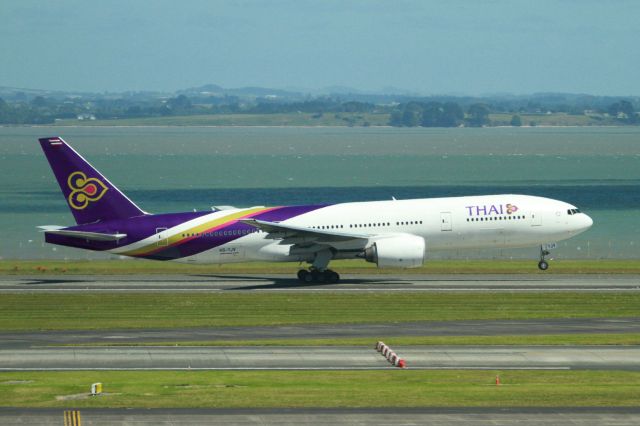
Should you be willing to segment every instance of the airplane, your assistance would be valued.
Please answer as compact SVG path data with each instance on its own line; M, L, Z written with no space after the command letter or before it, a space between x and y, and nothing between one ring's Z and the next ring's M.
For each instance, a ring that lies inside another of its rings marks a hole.
M59 136L38 139L76 222L74 226L41 226L47 243L97 251L138 258L191 263L225 263L255 261L284 262L307 262L309 267L298 271L298 280L306 283L319 282L334 283L339 281L340 275L328 268L330 261L336 259L360 259L374 263L380 268L415 268L423 265L429 252L450 249L507 248L540 246L539 270L548 270L547 257L557 241L567 239L583 232L592 226L593 220L574 206L565 202L536 196L510 194L418 199L287 206L237 208L229 206L212 207L211 211L158 214L149 214L141 209Z

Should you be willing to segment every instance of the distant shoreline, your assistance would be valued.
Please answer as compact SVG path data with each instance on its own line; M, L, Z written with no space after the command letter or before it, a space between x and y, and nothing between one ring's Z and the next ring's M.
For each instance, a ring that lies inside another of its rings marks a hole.
M93 119L70 119L58 120L53 123L33 124L2 124L0 127L107 127L122 128L145 127L199 127L222 128L344 128L348 127L361 128L407 128L411 129L422 128L458 128L454 127L390 126L391 114L387 113L353 113L322 114L298 113L248 114L243 113L192 115L111 119L107 120ZM571 115L564 113L538 114L516 114L520 119L522 126L511 126L512 113L491 113L489 117L489 124L482 127L514 128L549 127L555 128L568 127L637 127L637 125L623 123L611 118L605 118L586 115Z
M414 127L399 127L387 125L363 126L331 125L252 125L248 124L238 125L211 125L189 124L145 124L129 125L115 124L111 125L105 124L92 125L68 124L1 124L0 128L109 128L216 128L289 128L312 129L316 128L320 129L324 128L331 129L353 128L364 129L362 128L383 129L474 129L485 128L508 129L559 128L635 128L640 126L634 125L538 125L532 126L528 125L518 126L499 125L495 126L471 127L422 127L418 126Z

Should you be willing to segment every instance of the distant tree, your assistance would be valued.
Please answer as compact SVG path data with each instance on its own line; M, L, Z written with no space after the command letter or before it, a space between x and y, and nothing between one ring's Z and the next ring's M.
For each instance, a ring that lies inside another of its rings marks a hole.
M11 115L11 109L9 105L1 98L0 99L0 123L5 124L7 123L11 123L12 118Z
M620 100L620 101L610 105L608 109L609 114L617 119L619 116L619 120L628 123L634 123L638 122L638 117L634 110L633 106L630 101L624 100Z
M464 113L461 107L457 103L449 102L443 104L438 102L430 102L423 105L421 126L426 127L455 127L461 124L464 117Z
M632 115L634 111L633 106L629 101L625 100L620 100L620 101L610 105L608 111L610 115L615 116L619 113L623 113L627 115Z
M399 109L397 109L392 111L390 116L389 125L396 127L401 127L402 125L403 111ZM335 118L339 118L339 114L335 114Z
M464 112L461 106L454 102L448 102L443 105L443 112L441 121L442 127L455 127L459 126L462 122L464 118Z
M510 122L511 126L518 126L516 127L522 126L522 121L520 116L518 115L513 115Z
M411 102L406 105L402 117L402 125L408 127L414 127L420 125L422 120L422 107L417 102Z
M141 106L135 105L128 107L125 113L126 118L127 117L140 117L143 115Z
M31 105L34 107L40 108L48 106L47 105L47 101L44 97L40 96L36 96L31 102Z
M430 102L422 106L422 117L420 125L424 127L440 127L440 123L442 119L443 109L442 104L435 102Z
M476 103L471 105L468 110L468 122L471 126L480 127L489 124L489 116L490 110L488 106L480 103Z
M342 103L341 108L342 112L367 112L372 111L376 106L370 103L351 101L349 102Z
M186 110L191 108L192 104L189 98L182 94L175 98L170 98L167 102L168 107L174 110Z

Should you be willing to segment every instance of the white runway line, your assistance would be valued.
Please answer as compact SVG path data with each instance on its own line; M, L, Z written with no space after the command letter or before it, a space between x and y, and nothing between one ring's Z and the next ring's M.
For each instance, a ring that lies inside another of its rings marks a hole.
M31 368L27 367L13 368L4 368L0 367L0 371L10 372L11 371L386 371L421 370L520 370L532 370L536 371L555 370L571 370L571 367L512 367L490 366L440 367L413 367L399 368L392 366L385 367L196 367L192 368L188 367L169 367L165 368L157 367L134 367L108 368L104 367L92 368L87 367L73 368L66 367L60 368L50 367L39 367Z

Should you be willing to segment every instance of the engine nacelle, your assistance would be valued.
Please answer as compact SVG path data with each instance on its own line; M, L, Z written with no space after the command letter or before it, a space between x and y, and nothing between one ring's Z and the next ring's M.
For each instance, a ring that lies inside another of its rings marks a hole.
M408 268L414 268L422 266L425 258L425 240L421 237L413 235L403 235L401 236L391 237L378 240L366 249L364 253L365 260L368 262L376 263L379 268L393 267Z

